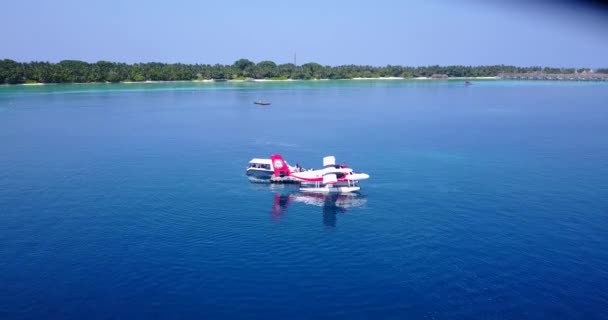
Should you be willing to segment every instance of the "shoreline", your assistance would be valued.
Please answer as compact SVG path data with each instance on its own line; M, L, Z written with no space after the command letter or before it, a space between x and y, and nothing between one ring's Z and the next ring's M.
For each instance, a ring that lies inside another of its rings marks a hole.
M10 84L1 84L0 86L35 86L77 84L77 85L98 84L145 84L168 83L220 83L225 82L234 83L257 82L279 82L314 81L364 81L368 80L381 81L385 80L396 81L414 81L425 80L438 81L461 80L500 80L500 77L494 76L496 77L454 77L442 78L420 77L409 78L393 77L368 77L370 78L359 77L348 79L330 79L326 78L322 79L224 79L226 80L218 79L188 80L158 80L136 81L104 82L77 82L55 83L32 83Z
M488 76L484 77L450 77L444 78L422 77L407 78L395 77L372 77L368 78L362 77L357 77L349 79L228 79L222 80L214 79L192 80L172 80L168 81L164 80L132 81L110 82L91 82L51 83L32 83L10 84L0 84L0 87L7 86L29 86L66 85L79 85L102 84L148 84L171 83L241 83L289 82L324 81L465 81L469 80L474 81L495 81L499 80L512 81L546 81L565 82L569 81L576 82L607 82L603 78L597 79L558 79L554 78L540 79L521 79L497 76Z

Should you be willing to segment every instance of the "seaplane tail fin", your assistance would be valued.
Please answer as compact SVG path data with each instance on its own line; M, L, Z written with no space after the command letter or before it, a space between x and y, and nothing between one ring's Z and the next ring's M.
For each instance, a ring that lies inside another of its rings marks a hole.
M336 184L337 182L337 178L336 174L327 174L323 176L323 184Z
M335 157L333 156L327 156L323 158L323 167L331 166L335 166L336 162Z
M272 166L274 171L274 175L277 177L282 177L289 176L291 173L289 167L283 158L280 154L275 154L271 155Z

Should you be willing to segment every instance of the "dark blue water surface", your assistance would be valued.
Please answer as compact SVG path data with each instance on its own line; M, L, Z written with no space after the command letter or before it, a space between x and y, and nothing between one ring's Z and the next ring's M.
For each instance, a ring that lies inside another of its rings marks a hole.
M305 319L310 318L361 319L435 318L440 319L608 319L608 83L478 81L467 87L460 81L314 81L271 83L193 83L0 87L0 319L197 318ZM333 155L353 168L370 174L359 196L326 198L298 193L291 187L249 183L243 172L252 157L267 157L272 153L282 153L290 163L319 168L323 156ZM273 104L263 108L252 103L256 99L269 99Z

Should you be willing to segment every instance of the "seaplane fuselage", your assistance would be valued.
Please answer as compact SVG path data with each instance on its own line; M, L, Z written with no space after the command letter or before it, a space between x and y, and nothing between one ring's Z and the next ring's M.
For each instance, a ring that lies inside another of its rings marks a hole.
M350 168L343 164L335 164L335 157L331 156L323 158L323 168L315 170L313 169L306 170L298 167L290 167L285 161L281 155L274 153L271 157L271 161L273 168L275 177L288 177L292 180L306 185L316 185L316 187L327 187L328 192L336 191L341 192L345 190L358 191L353 189L331 189L331 187L356 187L357 181L368 179L370 175L363 173L359 173L355 172Z

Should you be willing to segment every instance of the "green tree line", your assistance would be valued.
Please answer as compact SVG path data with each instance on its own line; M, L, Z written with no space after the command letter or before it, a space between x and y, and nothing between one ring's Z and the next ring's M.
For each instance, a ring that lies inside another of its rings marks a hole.
M239 59L231 65L188 64L144 63L129 64L103 61L92 63L74 60L65 60L58 63L40 62L22 63L7 59L0 60L0 84L41 83L83 83L92 82L151 81L199 80L210 79L305 79L350 79L360 77L374 78L381 77L401 77L405 78L428 77L435 75L446 75L450 77L473 77L496 76L502 73L529 73L534 72L557 73L568 73L581 72L586 69L574 69L531 67L520 67L503 65L485 66L431 66L415 67L388 65L380 67L376 66L358 65L326 66L312 62L297 66L291 63L277 64L271 61L263 61L256 63L246 59ZM597 71L608 72L606 68Z

